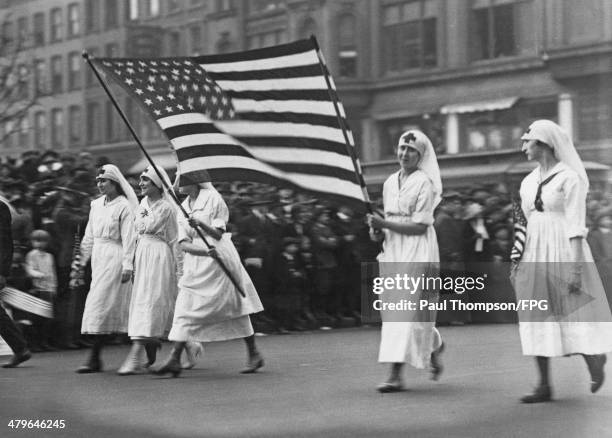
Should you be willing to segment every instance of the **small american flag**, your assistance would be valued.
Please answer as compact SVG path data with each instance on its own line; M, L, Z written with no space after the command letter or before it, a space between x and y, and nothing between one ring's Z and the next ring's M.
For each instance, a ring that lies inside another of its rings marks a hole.
M513 227L514 233L514 239L513 246L511 251L510 258L513 262L518 262L522 257L526 239L526 234L527 220L523 212L521 205L520 197L517 199L513 200L512 212L514 225Z
M203 172L207 173L212 181L255 181L303 189L318 195L338 197L344 202L364 202L364 177L355 175L353 161L356 157L352 135L348 129L348 148L331 96L335 96L335 86L322 61L316 41L312 38L283 45L243 52L195 57L144 59L101 58L94 60L96 66L125 89L157 122L169 139L177 156L181 174L201 178ZM338 100L340 114L346 126L344 109ZM328 88L326 78L330 81L332 89Z

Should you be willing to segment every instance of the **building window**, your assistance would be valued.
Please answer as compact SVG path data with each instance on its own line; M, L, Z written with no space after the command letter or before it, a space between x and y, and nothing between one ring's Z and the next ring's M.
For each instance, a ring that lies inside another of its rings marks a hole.
M87 140L88 144L96 144L101 142L101 121L102 123L100 104L97 102L87 102Z
M105 3L105 29L112 29L118 27L118 4L117 0L107 0Z
M77 145L81 143L82 137L82 111L80 106L76 105L69 107L69 143L72 145Z
M431 140L437 154L442 154L445 152L444 145L444 133L445 135L444 125L445 117L439 114L429 114L424 114L381 122L380 129L381 151L379 159L392 159L396 157L395 148L398 142L400 135L406 131L414 129L424 132Z
M13 147L13 134L14 126L12 120L8 120L3 123L5 124L0 125L0 139L1 139L0 143L3 143L5 148L9 149Z
M172 31L169 33L168 48L168 54L171 55L175 55L181 53L181 33L178 31Z
M148 0L149 4L149 8L148 13L149 11L149 17L155 17L159 15L160 13L160 1L158 0Z
M557 98L555 96L546 98L521 100L510 108L501 110L472 112L459 115L460 133L460 152L481 152L518 149L521 144L520 136L525 132L525 127L535 120L543 118L553 120L557 120Z
M516 17L515 4L507 1L501 4L492 0L477 0L473 2L472 10L471 41L470 47L473 60L492 59L507 56L512 56L516 55L517 49L517 35L515 35L516 27Z
M48 86L47 74L47 70L45 61L39 59L34 61L35 71L35 89L37 95L42 95L47 93Z
M98 22L100 15L100 4L99 0L86 0L85 7L85 28L87 32L94 32L98 30L99 26Z
M85 87L90 88L97 85L97 79L96 79L92 69L91 68L87 68L86 70L85 68ZM97 56L99 52L98 48L94 47L92 47L87 49L87 52L93 57Z
M584 90L577 97L576 108L578 123L578 136L581 141L593 141L612 138L612 127L610 121L612 118L612 90L609 86L598 89Z
M5 53L9 50L12 49L12 45L15 40L14 29L13 23L9 21L5 21L2 25L2 33L0 43L0 54Z
M191 53L193 55L191 56L200 55L203 50L202 43L202 29L200 25L194 25L189 28L190 40Z
M279 9L284 6L284 0L251 0L246 4L249 8L249 13L258 13L274 11Z
M61 93L63 86L63 72L62 57L58 55L51 58L51 93Z
M74 3L68 6L68 37L74 37L79 36L80 32L80 13L79 4Z
M62 18L62 9L56 8L51 10L50 21L50 42L56 42L62 40L62 27L63 23Z
M26 116L21 119L18 138L19 144L19 148L24 149L29 147L29 135L30 127L28 118Z
M129 0L128 6L129 8L129 12L128 14L129 20L133 21L138 20L139 16L139 0Z
M339 73L340 77L357 77L357 51L355 29L355 16L348 14L341 16L338 20L339 44Z
M64 137L64 122L63 111L60 109L53 109L51 112L51 136L52 146L56 146L60 147L63 145Z
M35 146L39 148L44 148L47 137L47 122L46 115L44 111L40 111L35 114L34 119L34 136Z
M105 45L105 56L108 57L118 57L119 55L119 45L116 43L110 43Z
M30 71L28 67L24 64L19 64L16 71L17 73L17 90L16 94L19 99L28 99L29 93L29 85Z
M18 43L19 47L24 47L26 44L28 40L28 22L27 17L20 17L17 21L17 23Z
M43 46L45 43L44 20L44 13L36 13L33 17L33 43L35 47Z
M222 32L220 37L216 44L217 52L218 53L227 53L231 51L232 49L232 41L231 41L229 32Z
M218 12L222 12L229 11L233 9L233 1L231 0L216 0L216 11Z
M81 88L81 58L78 52L71 52L68 57L69 63L69 69L68 86L69 90L73 90Z
M438 4L437 0L417 0L413 1L407 1L383 7L383 25L382 48L385 72L395 72L409 69L433 67L437 65L437 16Z

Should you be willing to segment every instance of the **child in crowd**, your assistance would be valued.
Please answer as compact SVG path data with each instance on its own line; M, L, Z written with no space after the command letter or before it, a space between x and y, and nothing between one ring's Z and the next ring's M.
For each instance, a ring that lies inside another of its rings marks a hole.
M57 280L55 266L55 261L53 255L47 251L50 239L49 233L43 230L35 230L30 234L32 249L27 253L24 266L27 276L31 279L32 285L31 294L43 300L53 304L57 290ZM36 316L33 322L33 352L37 345L41 351L49 351L54 349L50 346L52 320Z

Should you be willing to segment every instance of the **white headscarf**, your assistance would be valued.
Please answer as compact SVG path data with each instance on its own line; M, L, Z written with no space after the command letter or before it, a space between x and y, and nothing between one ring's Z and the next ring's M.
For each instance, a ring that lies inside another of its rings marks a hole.
M420 155L420 158L417 167L427 175L433 184L434 192L434 208L438 205L441 200L442 188L442 183L438 164L434 148L429 138L423 132L416 130L410 130L403 133L399 138L398 146L404 144L418 151Z
M148 166L144 172L140 175L149 178L152 183L162 191L162 197L167 198L165 199L171 198L174 193L173 187L168 175L165 170L161 167L157 166L157 169L161 175L165 183L165 186L162 181L153 167L154 166Z
M537 140L546 144L551 147L556 158L574 170L578 175L587 190L589 186L588 177L584 166L577 152L571 139L566 131L560 126L554 122L542 119L534 121L529 127L526 133L522 135L521 140Z
M138 199L132 187L121 173L117 166L111 164L107 164L102 166L100 171L95 179L107 179L111 180L115 182L120 186L126 197L129 203L131 209L133 213L136 211L139 205Z

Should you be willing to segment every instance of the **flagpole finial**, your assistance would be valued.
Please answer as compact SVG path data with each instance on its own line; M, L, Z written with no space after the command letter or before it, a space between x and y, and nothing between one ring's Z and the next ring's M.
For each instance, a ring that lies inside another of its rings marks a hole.
M87 60L91 59L90 58L90 57L89 53L85 50L83 50L82 53L82 57Z

